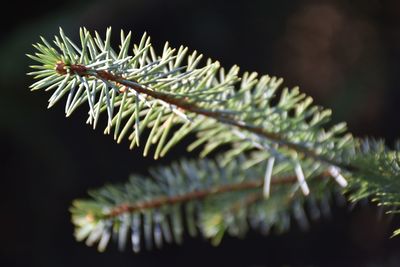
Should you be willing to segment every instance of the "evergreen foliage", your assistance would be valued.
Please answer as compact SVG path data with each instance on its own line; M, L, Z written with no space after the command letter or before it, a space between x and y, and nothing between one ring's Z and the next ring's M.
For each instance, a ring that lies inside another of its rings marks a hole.
M222 151L216 159L182 160L167 167L160 167L152 171L150 179L134 175L126 185L110 185L90 193L92 199L75 201L71 210L78 240L85 240L89 246L97 242L99 250L103 251L113 235L121 249L125 248L129 235L135 252L139 251L142 245L149 249L154 245L160 247L163 242L181 242L185 227L192 236L199 232L217 245L225 232L241 237L250 226L267 233L271 227L279 232L287 230L292 216L301 228L308 228L307 218L315 219L328 212L330 201L345 196L352 201L368 198L386 207L387 212L395 212L400 200L400 151L388 149L383 142L356 138L347 132L345 122L330 126L331 111L312 104L312 98L301 93L298 88L281 89L282 79L246 72L240 75L237 65L225 71L218 62L204 57L195 51L189 55L186 47L172 48L166 43L161 54L156 54L146 33L131 47L132 34L121 32L119 50L111 48L111 29L107 30L105 39L82 28L79 47L61 31L52 44L42 38L42 42L35 45L37 52L28 56L39 63L30 74L39 80L31 86L32 90L52 91L48 108L65 98L65 116L69 116L81 105L88 105L88 117L86 122L96 128L102 113L108 119L103 133L112 135L118 143L127 137L131 148L144 146L144 156L152 153L155 159L163 156L188 135L195 135L196 139L187 150L201 149L199 155L202 159L214 151Z

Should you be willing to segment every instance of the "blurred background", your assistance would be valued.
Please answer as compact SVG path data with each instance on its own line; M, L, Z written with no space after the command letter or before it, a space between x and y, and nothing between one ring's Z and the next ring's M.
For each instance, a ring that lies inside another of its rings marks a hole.
M70 0L53 2L33 1L26 3L11 1L2 7L0 45L0 149L2 153L0 189L0 266L267 266L400 266L400 238L389 239L394 227L400 225L400 220L389 221L376 215L377 209L366 205L351 211L344 207L333 207L331 218L312 223L310 231L303 233L294 228L288 233L281 236L272 235L264 237L252 232L243 240L226 237L219 248L215 248L203 239L186 240L183 246L170 246L160 251L146 252L136 255L130 252L120 253L111 244L111 249L102 254L74 240L68 209L73 199L85 196L87 190L109 183L122 182L133 172L144 173L149 165L154 164L150 158L142 158L140 150L129 151L126 145L116 145L110 136L104 136L101 130L94 131L84 124L85 108L65 120L62 105L46 111L48 95L44 92L30 93L28 87L33 81L25 75L31 62L24 54L33 52L31 44L39 41L39 34L50 40L60 25L73 40L77 40L80 25L104 34L107 25L115 28L114 36L118 37L119 29L132 30L138 39L145 30L151 35L155 47L160 48L167 39L173 46L186 45L222 62L227 68L236 63L244 69L286 78L285 85L291 87L299 85L303 91L314 97L317 103L334 110L334 122L347 121L352 132L359 136L383 137L391 145L399 135L400 126L398 116L400 40L400 0L348 0L299 1L287 0L220 1L148 0L78 1ZM167 157L156 164L162 164L186 155L183 144Z

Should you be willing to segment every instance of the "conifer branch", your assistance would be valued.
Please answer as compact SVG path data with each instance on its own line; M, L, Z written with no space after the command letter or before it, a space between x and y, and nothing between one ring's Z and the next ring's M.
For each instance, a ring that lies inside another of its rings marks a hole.
M160 92L144 87L134 80L127 80L120 76L115 75L105 70L97 70L88 68L84 65L76 64L67 65L63 62L57 62L55 68L57 73L61 75L66 75L70 69L70 73L80 76L84 76L88 77L92 76L100 80L106 80L110 82L114 82L115 86L122 85L133 90L137 93L152 97L155 99L163 101L180 109L186 111L212 118L222 123L237 127L237 128L251 132L259 136L261 136L279 145L285 146L306 156L341 168L350 171L354 171L355 167L350 165L344 164L325 157L301 145L294 143L288 141L278 134L266 131L265 129L251 125L246 124L243 122L236 119L228 113L200 108L194 103L185 98L177 98L173 95Z
M154 242L161 246L162 242L171 242L170 233L174 233L174 241L181 243L184 227L193 235L199 232L216 244L220 241L223 233L227 231L234 236L244 234L248 228L271 227L281 228L287 230L286 219L293 215L300 225L307 224L308 219L303 210L303 202L308 202L311 214L321 214L320 209L326 209L330 204L318 207L314 202L325 201L326 196L336 190L331 179L326 179L330 174L316 172L311 174L310 187L319 192L310 197L301 197L301 194L294 194L297 180L296 176L290 175L290 165L283 163L277 164L272 182L274 194L267 200L262 198L263 179L258 177L263 171L261 166L253 167L246 170L241 169L246 159L234 161L223 167L217 165L217 161L206 160L198 161L181 161L169 167L161 167L152 171L152 178L133 176L126 185L111 185L95 191L90 192L93 200L81 200L75 201L72 209L73 221L77 227L75 234L78 240L86 240L86 244L91 245L98 242L99 251L103 251L108 242L102 241L102 236L109 236L112 228L116 235L121 250L126 247L127 235L131 235L131 240L137 240L138 236L144 236L143 242L132 244L134 251L139 251L142 245ZM240 232L232 230L237 228L237 220L241 220ZM256 218L270 217L266 222ZM250 226L247 221L254 221ZM151 227L146 232L145 227ZM160 230L159 234L155 233Z
M131 147L139 145L139 136L146 126L152 128L146 147L153 143L158 142L154 158L164 155L174 144L192 132L207 134L217 130L222 139L218 143L202 139L205 144L205 154L226 143L247 143L247 150L254 148L255 144L263 150L298 161L304 156L351 171L355 168L346 162L346 156L334 154L352 154L352 137L348 135L342 137L338 135L345 129L343 124L338 125L327 131L318 125L327 121L330 111L310 105L312 100L299 93L297 89L282 92L279 103L274 107L269 105L280 82L263 75L258 81L256 74L245 73L243 77L237 76L238 68L234 66L226 75L224 69L219 67L219 63L208 60L205 67L195 69L201 58L196 52L189 56L187 66L180 66L187 49L181 47L175 57L175 50L165 45L162 57L157 57L152 49L148 38L144 35L139 45L134 48L135 56L127 56L128 38L122 33L121 50L118 54L109 46L111 31L108 29L105 44L98 36L93 40L89 32L84 29L81 32L82 51L60 31L61 40L56 37L56 43L62 52L61 55L44 40L44 44L34 46L41 52L31 57L45 65L33 67L44 70L30 73L38 78L45 78L32 85L33 90L44 88L48 90L57 88L50 100L50 106L54 105L63 95L68 93L66 108L67 115L71 114L80 104L87 102L90 108L88 122L96 126L101 111L107 111L108 121L106 132L110 133L111 127L115 127L114 137L120 142L130 126L134 124L134 132L130 135ZM181 125L177 135L168 142L171 126ZM131 116L121 132L123 118ZM177 111L189 120L183 121L181 117L176 117ZM219 122L229 126L222 129ZM119 107L118 115L114 115L114 110ZM241 80L240 88L234 87ZM128 88L135 92L124 92Z
M242 191L261 188L264 184L263 179L256 180L225 185L220 185L214 188L208 188L204 190L192 191L182 195L172 196L164 196L147 201L132 203L124 203L112 208L110 212L105 217L113 217L118 216L124 213L128 213L135 212L139 210L151 209L158 208L165 205L173 205L190 201L197 200L201 200L210 196L238 191ZM272 179L271 184L272 185L292 184L298 181L296 176L286 176L283 177ZM329 174L322 174L321 177L327 177Z
M80 32L80 47L71 41L61 29L52 46L45 38L34 46L38 52L28 56L38 63L29 74L39 80L31 86L32 90L54 91L49 100L49 108L65 97L65 116L70 116L80 105L87 104L89 109L87 123L96 128L101 114L106 113L107 123L104 133L112 135L119 144L127 136L131 149L143 145L146 156L154 145L154 159L162 157L175 145L189 135L196 134L196 139L187 150L201 148L200 157L205 157L219 148L229 148L214 161L200 160L190 163L183 161L169 168L159 168L152 181L136 176L124 186L108 186L91 193L93 200L76 201L72 209L77 239L86 241L89 246L97 242L100 250L104 250L112 235L117 235L120 248L124 248L130 232L134 251L139 251L143 243L149 249L153 241L159 247L163 240L181 242L183 230L182 216L185 216L187 230L192 234L199 230L217 245L225 232L238 236L246 232L249 223L287 230L290 214L303 226L308 225L304 210L304 203L322 202L327 209L326 197L337 188L332 181L341 187L352 202L368 198L387 208L388 212L396 212L400 202L400 151L387 148L381 141L357 139L347 132L345 122L328 127L331 111L312 104L312 99L296 89L280 89L282 79L246 72L240 75L237 65L226 71L217 61L208 60L201 66L203 56L194 51L190 56L186 47L175 49L166 44L161 54L157 55L150 43L150 39L145 33L139 43L133 45L133 54L129 55L131 33L121 32L121 43L118 51L111 48L111 29L107 30L105 39L82 28ZM311 214L320 214L319 209L315 207ZM329 177L333 179L314 179L318 177ZM139 241L143 234L144 242Z

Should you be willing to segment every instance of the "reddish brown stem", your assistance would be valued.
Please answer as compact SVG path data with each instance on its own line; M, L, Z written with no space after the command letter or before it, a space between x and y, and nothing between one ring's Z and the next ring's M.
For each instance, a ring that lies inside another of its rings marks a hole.
M185 194L170 197L166 196L158 197L148 201L144 201L135 203L125 203L114 207L107 215L107 217L115 217L124 213L129 213L134 212L140 210L158 208L165 205L170 205L196 200L200 200L210 196L215 195L231 192L243 191L262 188L263 184L263 180L261 179L256 181L250 181L233 184L223 185L212 188L201 190L189 192ZM283 177L277 178L271 180L271 184L274 185L292 184L298 181L296 176L287 176ZM326 177L327 173L323 173L315 178L319 178Z
M116 83L130 88L138 93L144 94L163 101L184 110L194 113L210 117L222 123L237 127L266 138L278 144L299 152L307 157L339 167L345 170L352 171L357 169L353 166L337 162L331 159L321 155L319 155L314 151L301 145L290 142L284 139L281 135L267 131L263 128L245 124L237 120L232 116L219 111L206 110L200 107L184 98L176 98L175 96L149 89L144 87L133 81L126 80L121 76L113 74L111 72L104 70L92 70L81 64L72 64L68 66L63 62L57 62L55 69L60 74L65 74L67 70L66 71L67 66L71 72L80 76L92 76L102 80L112 81Z

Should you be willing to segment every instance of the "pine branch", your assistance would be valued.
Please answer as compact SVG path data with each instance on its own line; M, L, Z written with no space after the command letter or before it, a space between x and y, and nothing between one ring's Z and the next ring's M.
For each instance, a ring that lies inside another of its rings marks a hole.
M55 37L54 47L42 37L42 42L34 45L38 52L28 56L40 64L31 66L35 71L29 73L39 80L31 86L32 90L54 91L49 100L49 108L66 97L65 112L68 117L80 106L85 104L89 107L87 123L96 128L103 112L107 120L105 134L112 134L118 143L128 136L131 148L144 144L144 156L154 147L154 159L162 157L175 145L189 135L196 134L197 138L187 150L201 148L200 157L205 157L219 148L229 147L215 163L205 160L159 170L153 177L155 181L135 177L127 185L120 187L111 186L92 193L93 201L77 201L72 210L78 239L87 239L88 245L98 241L100 250L104 249L113 231L118 236L120 247L124 247L130 227L134 251L140 248L141 225L147 246L153 241L160 246L162 237L170 242L172 230L176 241L182 240L182 225L179 218L185 215L188 231L193 233L197 227L217 244L227 230L239 236L248 228L247 221L261 216L259 222L287 230L289 210L296 206L294 216L304 223L303 201L323 200L334 187L331 183L315 177L332 177L342 188L347 186L346 195L353 201L369 198L386 207L389 212L395 212L400 202L399 150L391 150L382 143L354 138L342 123L327 127L332 112L312 104L312 99L296 89L280 89L283 80L246 72L240 75L237 65L226 71L217 61L206 60L202 66L202 56L195 51L187 57L188 48L173 49L166 43L161 54L157 55L150 43L150 39L145 33L139 43L133 45L133 54L129 55L131 33L121 32L121 42L118 52L111 47L111 29L107 30L104 42L96 31L95 37L85 29L80 29L80 47L74 43L60 29L60 35ZM194 207L202 207L192 215ZM297 193L299 188L307 198ZM222 179L233 179L229 184Z
M204 190L198 191L194 191L181 195L170 197L172 196L165 196L153 199L149 201L138 202L130 204L131 203L126 203L119 205L115 207L108 213L107 217L114 217L124 213L129 213L134 212L138 210L159 208L159 207L167 205L174 205L180 203L184 203L190 201L197 200L201 200L210 196L215 195L238 191L242 191L252 189L258 189L262 188L264 183L262 178L258 179L260 180L254 181L242 182L234 184L225 185L221 185L214 188L209 188ZM271 185L289 184L293 184L298 181L296 176L288 176L277 179L271 179ZM325 176L329 176L326 173Z
M139 45L134 47L134 56L127 56L129 33L127 37L122 33L120 53L116 53L110 46L111 31L107 30L107 36L104 44L98 35L93 39L88 31L82 29L81 34L82 51L60 31L61 40L56 37L56 43L62 52L61 55L44 40L44 45L38 44L34 46L41 52L30 57L45 65L35 67L43 70L30 73L43 79L32 85L32 90L43 89L47 90L56 89L48 106L54 105L63 95L68 93L66 112L68 117L80 104L87 102L90 106L88 122L96 126L101 111L107 111L108 123L105 132L109 133L115 126L114 137L120 142L130 128L134 125L132 133L129 137L132 147L139 145L139 136L147 126L151 128L150 134L145 146L145 155L152 143L157 143L155 158L164 155L170 148L187 135L193 132L203 135L218 133L216 141L206 139L190 148L196 147L204 143L204 155L224 144L246 143L249 150L254 148L255 144L262 149L276 152L278 157L284 156L296 161L305 156L351 171L354 167L346 163L346 153L351 155L352 137L348 135L340 136L345 128L344 124L340 124L327 131L319 127L329 119L330 111L311 105L312 100L295 89L291 91L284 89L276 106L269 105L280 82L263 75L258 81L256 73L245 73L243 77L237 76L238 69L235 65L226 75L224 69L219 67L219 63L208 60L206 66L195 69L201 58L196 52L188 57L186 66L180 66L187 49L181 47L175 56L175 50L166 45L161 56L156 56L148 37L144 35ZM173 137L169 137L172 125L178 125L179 129ZM123 119L130 117L121 130ZM119 107L118 115L114 115L114 110ZM241 79L240 87L235 87Z
M192 161L184 161L174 164L170 168L164 167L153 170L151 179L133 175L127 184L119 186L108 186L90 193L93 199L76 201L72 209L73 220L77 227L76 236L78 240L86 239L87 245L94 245L97 241L100 252L104 250L111 236L115 235L120 249L124 249L129 235L131 238L134 252L138 252L143 244L149 250L154 242L158 248L165 242L169 243L173 240L180 243L183 237L183 229L187 228L191 235L196 235L198 231L205 237L212 239L213 244L218 244L226 231L235 236L243 236L249 227L266 229L272 227L283 230L288 230L287 220L292 213L300 227L306 228L308 224L308 219L303 209L304 201L308 203L310 214L314 220L319 218L319 214L327 212L326 203L319 208L315 202L324 201L333 189L329 174L316 172L311 175L310 186L320 193L307 198L295 193L297 177L289 175L291 167L283 162L276 167L272 181L273 189L276 193L267 201L263 197L263 172L262 165L243 170L244 159L240 159L222 167L212 160ZM140 236L145 239L140 242ZM324 207L324 211L319 210Z
M175 107L185 111L212 118L222 123L248 131L256 135L261 136L277 144L288 148L303 154L308 157L343 168L350 171L356 168L353 166L344 164L325 157L322 155L318 155L315 151L311 150L304 146L288 141L283 137L276 133L269 132L260 127L249 125L237 120L236 118L228 113L224 112L204 109L200 107L195 103L185 98L178 98L174 95L158 92L142 86L135 80L127 80L120 76L115 75L107 71L91 69L79 64L71 64L67 66L65 63L60 61L56 63L55 71L61 75L66 75L68 72L81 77L94 77L103 81L114 82L114 86L121 85L136 92L164 102Z

